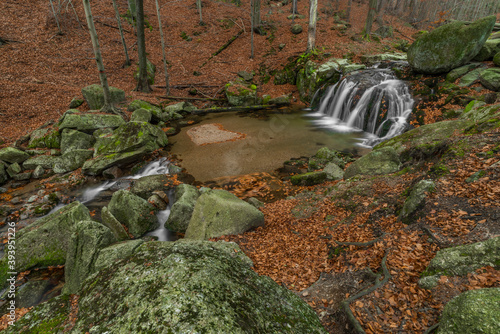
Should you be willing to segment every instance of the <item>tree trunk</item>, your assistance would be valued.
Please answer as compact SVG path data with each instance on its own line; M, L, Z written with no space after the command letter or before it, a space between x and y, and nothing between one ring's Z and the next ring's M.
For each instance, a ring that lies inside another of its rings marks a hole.
M115 112L114 108L110 102L110 95L108 83L102 59L98 38L94 24L90 5L89 0L83 0L83 3L86 16L87 23L89 30L93 47L94 52L100 79L103 88L104 100L104 105L101 111L106 112Z
M168 96L170 93L169 79L167 66L165 50L164 36L163 33L161 20L160 11L158 0L155 0L156 4L157 14L158 19L159 27L161 42L162 51L164 68L165 75L166 89L166 95ZM200 13L201 15L201 10Z
M348 22L350 22L350 17L352 5L352 0L348 0L347 5L345 19Z
M200 25L204 25L204 24L202 16L202 4L201 0L196 0L196 5L199 12L200 19L199 23Z
M315 49L316 30L317 18L317 12L318 0L310 0L309 22L308 33L307 49L306 52L310 52Z
M369 6L369 10L367 16L365 24L364 33L364 37L369 38L370 34L371 34L371 30L374 18L376 14L377 6L377 0L370 0L368 6Z
M61 30L59 22L57 13L55 11L52 0L49 0L52 10L54 16L58 29L58 34L61 35L62 35L62 30Z
M138 55L139 61L139 76L137 85L135 90L138 91L148 93L152 90L150 86L148 81L146 47L145 42L144 19L143 0L136 0L137 32Z
M386 4L386 0L379 0L378 6L377 13L376 21L379 26L380 27L384 26L383 16L384 14Z
M261 8L261 0L253 0L252 13L252 15L253 31L259 34L260 35L264 35L265 33L263 29L262 28L262 24L260 12Z
M255 0L250 0L250 4L251 8L250 10L251 18L251 41L251 53L250 58L253 59L254 57L254 19L255 11L254 13Z
M122 27L121 22L120 16L117 4L116 5L116 0L112 0L113 5L117 22L122 42L123 48L124 46L124 51L126 59L125 66L130 66L131 64L124 36Z

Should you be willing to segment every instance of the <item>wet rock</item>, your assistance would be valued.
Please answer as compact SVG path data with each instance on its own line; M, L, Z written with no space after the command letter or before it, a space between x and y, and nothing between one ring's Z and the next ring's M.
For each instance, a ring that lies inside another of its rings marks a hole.
M211 190L202 194L196 202L190 222L185 234L185 238L203 240L224 235L233 235L242 233L252 228L264 225L264 217L263 213L248 203L238 198L234 195L227 191L221 190Z
M324 182L327 178L327 173L323 171L319 171L321 172L310 172L308 173L295 175L291 177L291 183L294 185L298 185L309 186L319 184Z
M313 96L319 88L326 84L335 84L340 78L343 67L349 65L348 60L333 58L322 64L318 64L312 61L307 61L303 68L298 71L296 82L301 101L310 102Z
M435 189L435 183L431 180L420 180L411 191L407 199L406 199L400 214L398 218L405 223L408 223L414 220L414 215L417 210L422 207L425 202L425 198L427 197L427 194Z
M128 234L123 226L113 215L108 209L105 205L101 210L101 214L102 224L109 228L114 235L116 239L120 241L125 240L129 240L130 238Z
M99 223L92 221L80 221L75 225L74 232L69 243L65 266L65 284L62 292L65 294L75 294L79 291L81 284L90 274L94 272L94 263L98 256L100 249L106 247L117 240L109 228Z
M122 176L123 175L123 171L118 167L114 166L103 171L103 176L107 179L116 179Z
M97 84L93 84L82 88L82 94L85 100L89 106L90 110L100 110L104 105L104 95L102 86ZM120 89L109 86L110 98L110 103L114 105L126 100L124 91Z
M197 200L200 194L197 188L193 186L186 184L182 184L177 186L175 192L175 196L176 200L172 206L170 214L165 224L165 227L172 231L184 233L187 229Z
M71 151L79 149L91 149L96 139L91 135L76 130L68 129L63 129L61 136L61 153L64 154Z
M467 24L464 22L456 21L442 26L418 38L410 47L408 51L408 62L415 71L430 74L438 74L448 72L453 69L464 65L477 55L486 41L492 30L496 20L496 16L490 16L478 20L471 24Z
M490 68L480 73L480 80L482 85L487 88L494 91L500 91L500 68Z
M60 130L68 128L88 133L92 133L96 130L103 128L116 128L126 123L123 118L117 115L105 114L96 114L92 113L84 114L75 113L66 115L62 121L59 126Z
M384 148L376 149L352 163L345 171L344 179L347 179L357 175L377 175L388 174L396 172L399 170L401 164L398 153L392 147L386 147Z
M134 110L134 112L132 113L130 121L139 122L150 122L152 118L152 114L150 111L143 108L139 108L139 109Z
M168 176L163 174L159 175L155 175L145 176L138 179L134 181L130 190L134 194L144 199L148 198L152 195L154 191L162 191L166 192L170 189L175 188L172 182Z
M16 261L14 270L8 268L8 259L5 255L0 261L0 283L5 285L8 271L22 272L28 269L59 265L65 264L69 242L75 226L79 221L91 219L88 209L83 205L77 201L68 205L47 216L40 218L34 223L18 231L16 235Z
M486 289L473 290L465 292L459 295L446 304L443 310L437 333L442 334L469 333L475 333L494 334L498 333L500 321L500 288L484 288Z
M114 166L120 167L124 167L143 158L143 157L150 152L145 148L141 148L135 151L122 153L114 153L106 155L101 155L93 159L87 161L83 164L82 168L82 172L86 175L99 175L105 170Z
M32 132L30 136L30 140L28 144L28 148L53 148L57 149L60 148L61 142L61 136L58 130L52 130L48 128L41 128L43 129L38 129Z
M9 163L22 163L30 157L27 153L18 149L11 147L7 147L0 149L0 161L3 161Z
M165 203L161 197L155 194L153 194L153 195L149 197L147 201L151 204L158 210L162 211L166 209L167 209L167 203Z
M108 205L108 208L110 212L118 221L126 226L129 232L137 239L146 233L155 229L159 226L155 213L155 207L140 197L126 190L120 190L114 193Z

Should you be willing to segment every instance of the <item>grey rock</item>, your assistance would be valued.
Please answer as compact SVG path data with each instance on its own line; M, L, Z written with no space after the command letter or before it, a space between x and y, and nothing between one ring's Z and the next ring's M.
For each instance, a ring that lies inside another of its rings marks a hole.
M128 257L141 245L145 242L141 239L136 240L131 240L123 242L118 243L104 248L100 250L98 257L94 264L94 269L96 272L100 271L106 267L115 265L118 261Z
M112 167L116 166L121 167L126 166L130 164L143 158L146 154L150 153L144 147L135 151L122 153L114 153L106 155L102 155L90 160L87 160L82 167L82 172L86 175L100 175L105 170Z
M224 235L233 235L242 233L252 228L264 225L264 217L263 213L248 203L238 198L230 192L222 190L211 190L201 195L196 202L190 222L185 234L185 238L203 240Z
M152 118L152 114L149 110L142 108L141 108L133 111L130 121L141 122L150 122Z
M251 197L247 199L247 202L252 205L256 208L258 209L265 206L265 204L254 197Z
M165 227L172 231L184 233L187 229L197 200L200 194L197 188L193 186L186 184L181 184L176 187L175 194L176 199L173 205L172 205L170 214L165 224Z
M90 110L100 110L104 105L104 96L103 89L101 85L94 84L82 88L82 94L85 100L89 106ZM109 87L110 95L110 103L114 105L119 103L125 101L125 93L123 90L113 87Z
M388 174L396 172L399 170L401 164L399 156L394 148L390 147L386 147L374 150L355 161L345 170L344 179L347 179L357 175L375 175Z
M63 129L61 136L61 153L63 154L74 150L81 149L91 149L96 139L91 135L76 130L70 129Z
M7 147L0 149L0 161L2 161L10 163L22 163L30 157L27 153L18 149L11 147Z
M487 88L494 91L500 91L500 68L490 68L480 73L480 80L482 85Z
M148 198L156 191L162 191L167 192L175 187L170 179L167 175L162 174L156 175L145 176L133 181L130 191L134 194L144 199Z
M82 105L85 101L82 99L77 98L73 98L70 103L69 106L70 109L73 109L78 107Z
M53 171L56 173L64 173L72 171L77 169L83 166L87 159L91 159L93 152L89 150L77 149L73 150L68 152L64 154L56 159L53 165Z
M67 114L62 121L59 126L60 130L68 128L77 130L88 133L93 133L95 130L103 128L116 128L126 123L123 118L117 115L105 114L95 114L91 113L85 114L75 114Z
M118 221L108 209L105 205L101 210L101 214L102 224L109 228L116 238L116 239L120 241L125 240L129 240L130 238L122 224Z
M343 179L344 175L344 170L334 163L328 163L323 170L326 174L326 179L329 180L338 180Z
M60 148L61 135L58 130L54 130L47 128L41 128L43 129L38 129L32 132L30 136L30 140L28 144L28 148L53 148L57 149Z
M155 214L156 210L155 207L140 197L126 190L120 190L114 193L109 203L108 208L111 213L117 220L128 228L129 233L133 235L135 238L139 238L147 232L156 229L159 225L157 218Z
M45 173L45 171L43 167L41 166L36 166L35 170L33 171L32 176L35 180L36 179L42 178Z
M296 35L302 33L303 29L301 25L299 24L294 24L291 28L291 32Z
M446 76L446 80L449 82L453 82L459 78L473 70L482 65L481 63L471 63L460 67L456 68L449 72Z
M6 171L9 176L12 177L15 175L19 174L22 170L21 165L20 167L19 163L14 163L10 165L9 165Z
M500 39L488 39L484 44L479 52L474 58L475 61L479 61L481 62L491 60L493 60L493 58L499 51L500 53Z
M318 171L320 172L310 172L308 173L295 175L291 177L291 182L293 185L297 185L310 186L322 183L327 180L327 173L323 171Z
M147 201L151 204L158 210L162 211L166 209L167 209L167 204L159 195L155 194L153 194L153 195L149 197Z

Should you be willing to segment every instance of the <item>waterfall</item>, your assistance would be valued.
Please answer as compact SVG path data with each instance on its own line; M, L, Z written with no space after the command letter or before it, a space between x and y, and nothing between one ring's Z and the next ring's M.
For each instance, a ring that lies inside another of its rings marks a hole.
M310 116L319 117L313 122L319 126L343 132L354 131L365 131L365 136L362 145L371 147L379 143L402 133L408 129L407 119L412 110L414 102L407 85L402 81L397 79L391 71L386 69L371 69L362 71L344 78L336 84L327 88L320 100L318 110Z

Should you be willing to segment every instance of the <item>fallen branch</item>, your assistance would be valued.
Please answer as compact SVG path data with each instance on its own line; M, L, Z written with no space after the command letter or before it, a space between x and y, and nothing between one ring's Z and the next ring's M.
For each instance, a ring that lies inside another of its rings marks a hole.
M221 99L205 98L187 97L166 96L161 96L159 97L164 99L181 100L190 100L213 101L227 101L227 99Z
M383 235L373 240L366 242L342 242L334 240L333 241L339 245L344 246L352 246L350 245L361 247L365 247L370 246L381 240L385 235L385 232Z
M210 113L225 112L242 111L255 110L259 110L272 108L275 106L267 105L257 105L253 106L249 106L227 107L215 108L199 109L191 111L191 114L199 114Z
M114 26L100 21L99 20L95 20L95 22L105 26L113 28L119 30L119 27ZM131 31L125 29L121 29L124 31L128 33L133 34Z
M402 36L411 40L411 41L415 41L416 40L412 38L407 36L402 33L397 29L395 29L395 31L402 35Z
M439 323L437 323L427 329L424 333L425 334L429 334L435 331L435 330L439 325Z
M391 277L388 269L386 263L388 254L386 253L382 261L381 265L383 273L384 278L380 281L379 279L382 274L377 274L374 285L352 296L345 300L341 304L341 308L343 308L346 313L349 322L353 325L354 329L357 334L366 334L362 327L360 323L356 318L350 308L350 304L357 299L369 294L385 284Z
M206 60L199 68L201 68L207 64L212 58L216 56L223 51L240 36L243 32L243 30L240 30L236 35L232 37L221 47Z
M436 242L439 247L442 248L446 248L450 246L450 244L445 242L442 242L439 238L435 236L429 228L429 227L425 225L421 225L421 229L435 242Z

